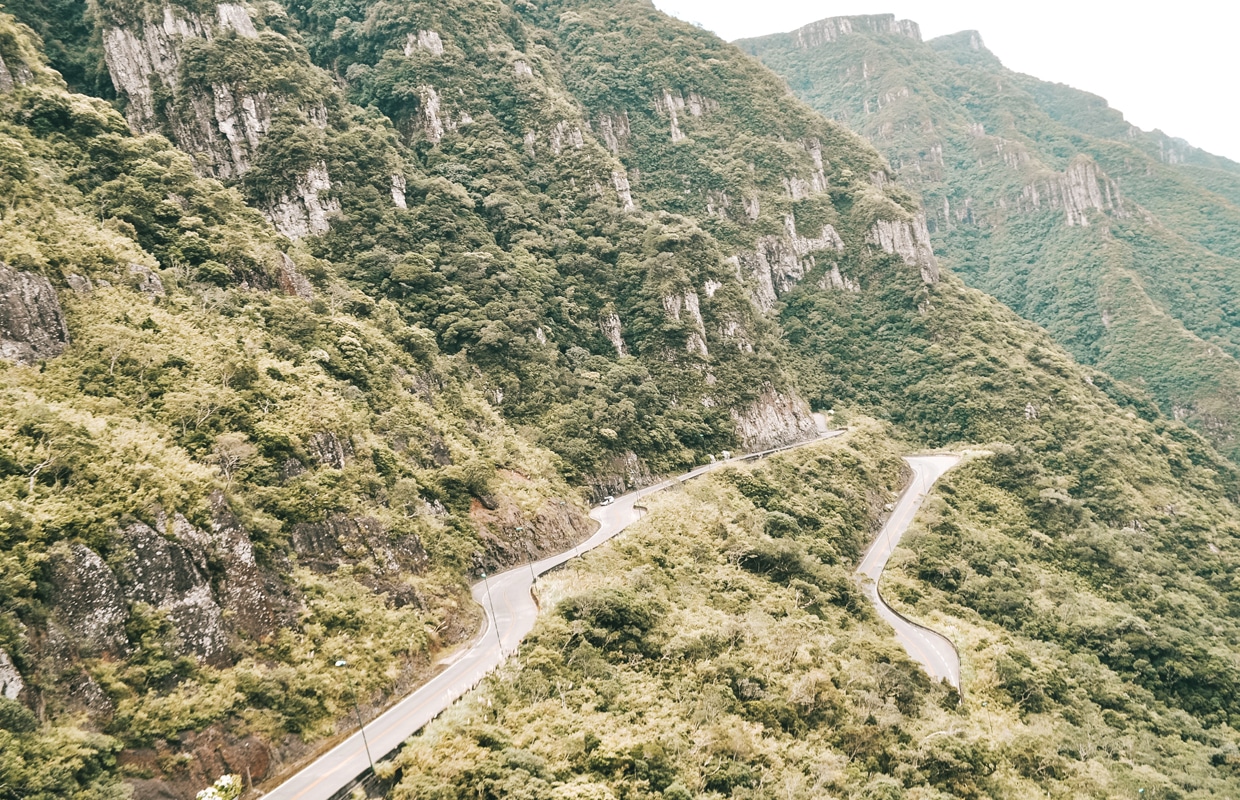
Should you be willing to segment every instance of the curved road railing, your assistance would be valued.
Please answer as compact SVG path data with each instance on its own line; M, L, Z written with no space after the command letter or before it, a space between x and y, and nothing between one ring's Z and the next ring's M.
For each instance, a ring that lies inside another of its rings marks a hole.
M513 652L534 626L539 611L531 592L535 578L612 539L640 517L639 500L734 462L752 460L817 443L841 435L845 430L824 431L817 439L716 462L617 498L613 504L592 509L590 516L601 524L595 534L577 546L531 564L520 565L476 583L472 588L473 597L485 611L485 626L472 645L425 684L265 795L265 800L332 800L345 794L371 772L371 757L379 762L402 746L405 741L474 687Z
M883 572L895 549L937 480L961 460L955 455L908 456L905 460L913 470L913 479L900 497L888 520L866 553L857 571L866 593L882 618L892 625L897 638L911 657L922 665L935 681L945 680L956 689L960 690L960 658L955 645L945 636L908 618L888 605L881 595L879 585Z

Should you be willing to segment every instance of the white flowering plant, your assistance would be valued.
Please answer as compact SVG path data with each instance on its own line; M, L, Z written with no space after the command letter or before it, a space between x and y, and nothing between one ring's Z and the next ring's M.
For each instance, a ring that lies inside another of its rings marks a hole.
M196 800L236 800L242 792L242 784L239 775L223 775L213 785L197 793Z

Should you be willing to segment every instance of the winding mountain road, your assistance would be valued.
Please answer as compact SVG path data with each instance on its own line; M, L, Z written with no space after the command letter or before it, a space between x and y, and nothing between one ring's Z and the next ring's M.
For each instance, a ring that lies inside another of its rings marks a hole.
M534 626L539 612L531 591L535 577L611 540L641 516L639 501L650 495L699 476L730 463L752 460L813 444L844 434L845 430L822 431L818 439L716 462L615 499L615 503L594 508L589 515L601 524L596 533L576 547L534 563L512 568L473 585L473 596L486 612L486 626L474 643L430 681L265 795L266 800L329 800L339 796L370 770L371 761L386 757L478 683L512 653Z
M936 481L961 460L958 456L949 455L907 457L905 461L913 469L913 479L900 498L883 528L866 553L857 571L865 590L882 618L893 626L898 640L912 658L921 664L935 681L947 680L955 689L960 689L960 660L954 645L945 636L911 621L886 604L879 593L879 580L892 554Z

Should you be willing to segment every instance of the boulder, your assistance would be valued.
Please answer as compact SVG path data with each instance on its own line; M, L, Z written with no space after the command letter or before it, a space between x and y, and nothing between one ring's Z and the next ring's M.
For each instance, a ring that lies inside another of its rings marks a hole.
M71 646L83 655L92 656L104 654L119 655L128 652L129 646L125 631L128 609L119 584L113 572L98 554L83 544L72 544L51 558L52 592L52 622Z
M0 358L27 364L59 355L69 341L68 331L57 294L47 278L37 274L17 271L0 262Z

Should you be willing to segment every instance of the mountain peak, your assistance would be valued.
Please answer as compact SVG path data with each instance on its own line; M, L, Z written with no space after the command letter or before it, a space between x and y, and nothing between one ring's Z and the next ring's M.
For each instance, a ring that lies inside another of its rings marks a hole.
M840 37L856 33L867 33L903 36L918 41L922 40L919 24L910 20L898 20L893 13L874 15L844 16L832 17L812 23L792 32L791 36L798 47L802 49L809 49L837 41Z
M1001 66L1001 62L986 46L978 30L965 30L935 38L928 42L930 47L960 64L970 64L996 67Z

